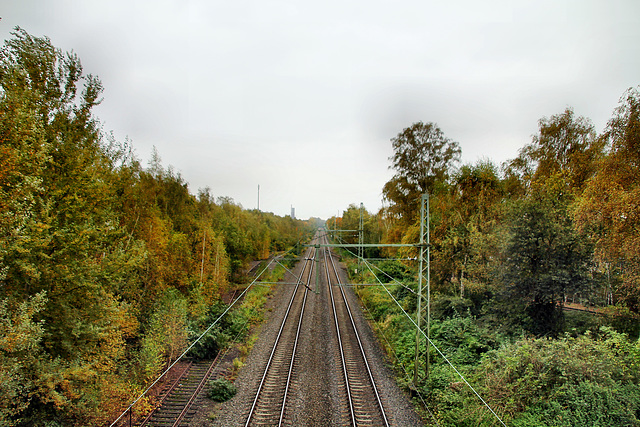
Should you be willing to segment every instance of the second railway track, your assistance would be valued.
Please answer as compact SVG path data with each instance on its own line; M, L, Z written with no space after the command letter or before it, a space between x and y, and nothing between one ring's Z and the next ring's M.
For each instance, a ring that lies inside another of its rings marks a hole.
M284 425L287 409L287 401L290 389L293 383L293 376L296 363L296 355L309 287L315 260L315 249L309 248L306 255L303 269L300 279L296 285L267 363L246 421L246 426L258 426L262 425L275 426Z
M345 425L360 426L388 426L389 422L382 403L379 391L370 366L342 284L336 263L330 251L327 248L324 252L324 262L337 340L336 351L342 369L341 376L341 395L346 408L342 410L345 417Z
M190 421L197 409L194 404L204 390L207 381L210 379L218 359L215 360L190 362L184 371L174 382L163 398L160 406L147 417L139 426L160 427L169 427L188 426Z

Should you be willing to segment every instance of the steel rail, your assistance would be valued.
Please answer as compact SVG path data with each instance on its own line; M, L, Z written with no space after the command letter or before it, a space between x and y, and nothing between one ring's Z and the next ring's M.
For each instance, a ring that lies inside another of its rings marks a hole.
M195 401L199 394L200 394L212 372L213 372L219 358L222 352L218 352L218 354L205 373L202 379L194 391L194 392L188 401L185 405L183 409L177 417L172 427L178 427Z
M163 400L162 404L156 407L139 425L141 427L148 425L161 425L177 427L187 416L197 398L199 397L207 380L212 374L216 367L221 357L222 352L218 352L216 358L211 361L202 361L190 364L189 370L185 372L176 380ZM164 403L168 401L173 401L166 408ZM173 393L177 391L177 395Z
M175 380L167 391L157 403L154 408L144 419L140 424L140 427L143 427L147 425L156 411L160 408L166 399L170 396L174 389L178 386L185 375L186 375L193 364L193 362L189 361L187 366Z
M349 378L346 365L340 330L338 325L338 321L335 304L333 293L331 289L331 282L330 278L329 265L327 261L327 249L325 248L324 252L325 268L330 294L335 325L342 367L343 375L345 379L347 396L349 405L349 409L352 425L356 425L354 405L349 384Z
M294 362L303 319L307 296L310 289L309 284L312 276L315 257L317 253L317 248L314 251L314 257L310 259L311 265L307 279L304 296L296 333L294 345L291 357L285 391L283 398L278 427L282 426L288 393L290 386Z
M269 357L254 399L245 424L245 427L249 426L254 416L257 405L268 375L269 371L273 364L275 353L279 346L281 338L295 300L301 285L305 286L305 292L300 316L302 319L302 314L304 311L304 304L308 290L307 285L302 283L302 280L309 264L311 260L307 255L305 258L305 262L288 305ZM282 418L284 411L282 407L280 413L279 426L282 422ZM292 366L295 354L295 348L291 360L291 364ZM287 381L290 381L291 366L289 366L289 375ZM296 343L300 329L298 325L298 331L296 335ZM285 403L283 398L283 408ZM308 252L312 252L310 248ZM310 273L308 277L312 277ZM311 263L311 270L313 266Z
M175 366L217 323L236 303L239 300L247 293L257 279L257 277L223 312L213 323L209 325L207 329L193 342L191 344L160 376L156 378L154 382L133 401L109 426L113 427L129 412L129 426L132 426L132 412L133 408L142 398L145 395ZM273 259L262 271L258 276L258 278L268 269Z
M370 382L375 396L377 404L383 419L384 425L388 427L389 423L383 406L377 386L370 368L364 348L353 317L351 309L348 302L334 261L330 251L328 251L329 253L328 257L336 278L337 284L343 298L344 302L356 339L367 373ZM329 278L329 282L330 292L332 296L332 302L333 300L333 295L332 286ZM356 425L355 420L353 425Z

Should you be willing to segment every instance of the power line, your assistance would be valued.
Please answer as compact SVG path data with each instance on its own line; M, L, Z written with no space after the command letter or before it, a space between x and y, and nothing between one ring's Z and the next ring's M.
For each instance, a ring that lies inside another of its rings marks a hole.
M386 336L383 329L378 325L378 322L374 320L374 323L383 339L385 340L389 348L393 353L397 362L399 359L396 352L394 348L389 341ZM440 425L434 413L432 412L419 390L414 390L427 410L435 422L438 426ZM399 365L405 373L405 379L410 379L411 375L406 369L403 363L399 363ZM365 302L361 300L366 311L373 317L371 313Z
M152 387L156 385L173 367L177 363L213 328L222 318L249 290L258 280L276 259L274 256L265 267L247 287L224 311L182 354L136 399L128 407L109 427L112 427L126 415L140 399L146 395ZM286 254L292 250L291 249L284 254Z
M402 312L436 350L445 361L455 372L471 390L476 396L501 424L506 427L506 425L493 409L491 407L480 395L466 379L433 342L422 329L419 329L417 324L411 316L406 312L402 306L396 299L373 271L371 268L372 264L362 257L362 259L371 273L385 290ZM348 249L344 249L355 257L359 257ZM418 298L423 298L422 295L418 295Z

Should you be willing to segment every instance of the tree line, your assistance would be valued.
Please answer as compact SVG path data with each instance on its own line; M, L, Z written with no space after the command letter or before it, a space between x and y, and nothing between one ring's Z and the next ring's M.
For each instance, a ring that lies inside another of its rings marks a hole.
M498 299L517 305L530 321L529 330L537 335L561 333L562 306L566 301L579 302L586 306L608 307L632 317L640 313L640 209L640 91L631 87L623 95L603 133L597 134L591 121L568 108L561 113L540 119L538 133L519 152L516 158L499 165L486 158L472 164L460 165L461 150L458 142L446 137L437 124L418 122L405 129L391 140L394 149L390 167L396 173L382 188L385 206L375 214L364 211L364 232L366 242L399 243L417 243L420 224L420 195L427 193L430 198L432 288L440 294L471 300L477 305ZM355 204L346 209L341 218L330 218L326 224L354 230L359 228L360 210ZM415 257L416 249L382 251L372 248L371 255ZM356 236L346 238L356 244Z
M92 109L100 103L103 86L97 77L84 73L78 56L55 48L47 37L34 37L18 27L0 53L0 425L102 425L131 402L159 372L187 346L190 339L204 329L223 299L241 279L247 262L289 248L309 233L309 223L241 207L229 197L214 197L208 187L193 195L181 175L171 167L163 167L157 150L146 168L140 164L129 141L119 142L110 134L104 132Z
M362 213L365 242L417 244L420 231L420 196L426 193L430 195L431 311L431 338L471 381L509 425L585 425L640 425L637 409L640 397L640 252L640 88L629 88L622 96L604 130L599 134L590 120L575 113L572 108L539 120L537 133L520 149L517 157L499 165L486 158L471 164L461 164L461 145L446 136L436 123L415 122L390 140L394 151L389 160L395 173L382 189L385 206L374 214L349 205L340 218L329 218L327 226L357 231ZM417 301L416 264L417 248L366 249L365 258L385 258L376 266L384 283L394 281L389 294L380 287L362 287L358 291L400 372L413 372L416 333L402 313L402 309L415 318ZM427 376L423 366L417 385L408 374L401 380L421 393L429 408L424 419L451 426L500 425L431 347L432 368ZM354 282L376 283L368 271L353 263L349 269ZM592 313L565 311L566 306L588 310ZM357 243L356 235L344 235L346 242Z

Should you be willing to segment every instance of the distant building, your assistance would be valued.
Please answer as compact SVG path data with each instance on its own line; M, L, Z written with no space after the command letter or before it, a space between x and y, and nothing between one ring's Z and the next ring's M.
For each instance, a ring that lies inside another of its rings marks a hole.
M295 214L295 209L292 205L291 207L291 215L290 215L292 219L296 219Z

